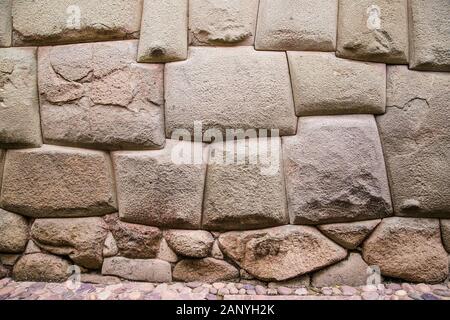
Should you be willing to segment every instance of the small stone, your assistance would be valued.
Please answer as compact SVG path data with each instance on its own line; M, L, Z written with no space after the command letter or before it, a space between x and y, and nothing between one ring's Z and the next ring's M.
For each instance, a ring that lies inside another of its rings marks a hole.
M401 285L397 283L390 283L386 285L387 287L388 288L395 291L398 290L402 289L401 288Z
M437 289L433 290L433 292L436 296L437 295L444 297L450 297L450 290Z
M301 296L306 295L308 294L308 290L305 288L298 288L300 289L296 289L294 293L296 294L294 295L298 295Z
M213 283L213 287L217 289L221 289L225 287L225 284L220 282L215 282L217 283Z
M288 295L292 294L293 290L291 288L283 287L279 287L277 288L278 294L283 295Z
M216 259L222 259L224 258L223 254L220 249L218 241L219 240L215 240L213 244L213 246L211 252L211 256Z
M229 290L230 294L235 295L239 293L239 290L236 288L230 288Z
M107 236L106 237L103 249L103 257L105 257L105 258L114 256L118 254L118 248L115 240L114 237L111 232L108 232Z
M229 294L229 290L225 288L220 288L218 291L218 295L221 296L227 295Z
M442 300L438 297L437 297L434 295L430 293L423 293L421 297L422 297L423 300Z
M408 292L408 297L409 297L414 300L423 300L423 299L420 293L413 291L412 292Z
M178 254L182 256L196 258L202 258L207 257L210 253L214 242L214 238L209 232L202 230L169 230L164 233L164 237L171 248Z
M325 287L321 289L322 294L328 296L332 295L333 293L332 289L328 287Z
M240 288L238 292L239 294L240 295L245 295L246 293L246 289L241 288L241 290Z
M362 299L365 300L378 300L379 298L379 294L376 292L363 292L361 295Z
M396 292L395 290L395 295L400 296L398 297L403 297L407 296L407 292L404 290L397 290Z
M194 293L198 293L209 292L209 289L207 288L202 287L198 287L196 288L195 288L191 291Z
M338 288L332 288L333 295L341 295L342 293L342 291Z
M267 295L277 295L278 293L277 289L268 289L267 291Z
M366 285L361 287L362 291L367 292L376 292L377 290L377 286L373 285Z
M209 290L210 294L217 294L218 293L218 289L217 289L213 287L212 286Z
M141 297L143 297L141 292L133 291L135 292L131 292L129 295L130 300L139 300L143 298Z
M409 291L413 291L414 289L412 285L408 283L402 283L402 289L408 292Z
M202 282L195 281L193 282L187 282L185 285L188 287L193 289L198 287L202 285Z
M265 295L267 290L263 286L257 285L256 287L255 285L255 290L258 295Z
M256 291L254 290L246 290L247 295L256 295Z
M206 297L207 300L217 300L217 296L213 294L208 294Z

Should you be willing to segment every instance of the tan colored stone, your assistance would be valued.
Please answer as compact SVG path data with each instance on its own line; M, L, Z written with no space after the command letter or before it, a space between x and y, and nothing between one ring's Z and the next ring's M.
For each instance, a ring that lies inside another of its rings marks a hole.
M175 263L178 261L178 257L174 251L169 247L165 239L163 238L160 243L160 247L157 256L158 259L166 261L171 263Z
M187 130L193 135L195 121L201 122L202 133L211 128L224 134L225 129L279 129L281 135L294 134L296 122L287 61L285 54L280 52L257 52L251 47L241 46L224 48L198 47L192 47L189 51L189 57L187 61L170 63L165 66L166 100L166 136L178 135ZM206 136L203 141L211 141Z
M210 254L214 240L212 236L209 232L201 230L169 230L164 233L164 237L170 247L178 254L186 257L201 258L206 257Z
M102 274L116 276L130 280L152 282L172 282L171 267L168 262L156 259L130 259L122 257L113 257L104 259L102 270Z
M26 247L28 241L29 233L29 228L28 224L27 219L19 215L0 209L0 252L9 253L19 253L24 251Z
M440 219L441 233L442 240L445 250L450 253L450 220L446 220L442 219L441 221Z
M165 62L183 60L187 59L188 43L188 0L144 0L139 47L137 58L138 62Z
M259 0L190 0L189 5L189 27L190 43L195 46L214 45L218 46L223 45L253 45L256 28L256 22Z
M332 53L288 52L288 57L290 68L296 111L297 115L302 116L313 115L370 113L379 114L385 112L386 94L386 68L384 64L354 61L338 58Z
M233 266L225 261L212 258L204 258L202 259L185 259L177 263L173 271L173 275L174 279L187 282L196 281L206 282L210 283L220 281L232 280L239 277L239 271Z
M105 240L103 248L103 257L108 258L106 257L111 257L117 255L119 251L117 245L117 244L112 233L110 232L108 232L108 233Z
M1 188L2 180L4 165L4 159L6 155L6 151L0 149L0 196L1 194Z
M21 256L20 254L0 254L0 263L6 266L14 266Z
M36 48L0 48L0 147L10 148L25 147L36 147L42 145L39 110L39 105L37 83L37 73L36 52Z
M199 143L179 142L172 140L167 140L166 146L163 150L139 152L114 152L112 156L116 172L117 185L119 201L119 213L122 220L127 222L151 225L160 227L192 229L199 229L200 227L204 181L206 172L206 162L207 150L206 146ZM185 158L178 158L181 149Z
M346 223L329 224L323 225L318 226L318 229L328 237L335 242L344 247L351 250L356 249L381 221L380 218L376 220L362 221Z
M67 261L56 256L40 253L24 255L16 264L13 269L13 278L17 281L26 281L49 282L64 282L70 275L69 263Z
M0 47L7 47L11 46L12 38L12 4L13 0L2 0L0 3Z
M90 150L45 145L40 148L15 150L9 150L6 156L0 204L4 209L33 217L70 217L100 215L116 211L116 204L113 180L111 176L112 169L108 154L103 152Z
M87 283L98 284L107 286L110 285L121 284L121 280L119 278L112 276L106 276L95 274L84 274L86 273L82 274L81 273L80 280L82 283Z
M419 219L413 218L392 217L383 220L364 244L363 249L363 256L365 261L371 265L378 265L383 275L402 279L406 281L419 282L436 283L444 280L448 276L449 270L449 263L447 258L447 254L441 243L439 224L439 220L435 219Z
M213 246L211 250L211 257L212 257L216 259L224 259L224 258L223 254L219 246L219 243L217 239L216 239L213 244Z
M345 258L347 254L346 250L331 241L314 228L309 226L298 226L288 225L273 228L250 231L235 231L224 233L219 237L219 243L222 250L226 255L232 259L242 268L257 278L266 281L280 281L290 279L324 267L339 261Z
M287 50L322 51L334 51L336 47L336 36L338 5L338 0L260 0L255 46L257 50Z
M65 43L98 41L113 39L137 38L139 31L142 9L142 0L79 0L75 2L70 0L37 0L33 1L23 0L14 0L12 9L13 19L13 41L15 46L28 44L35 45Z
M34 242L33 240L29 240L25 249L24 254L28 254L41 253L42 251Z
M384 115L377 117L377 121L383 146L389 176L395 215L406 216L444 218L450 217L450 142L450 98L449 86L450 82L450 73L444 73L411 71L405 66L388 66L387 95L387 111Z
M376 219L392 215L392 208L387 177L382 150L375 121L372 115L346 115L338 116L303 117L299 121L299 129L296 136L288 137L283 137L283 154L290 216L292 224L315 224L332 223Z
M10 272L7 268L0 263L0 279L2 279L8 277Z
M134 61L137 50L137 41L117 41L110 42L81 44L51 47L40 47L39 52L39 83L41 102L41 113L44 141L52 144L110 149L158 149L164 147L164 131L163 64L139 64Z
M66 255L78 265L88 268L97 269L101 267L103 260L102 252L104 243L107 235L107 226L103 219L98 217L89 217L87 218L46 219L36 219L31 228L31 235L35 243L43 249L53 254L60 255Z
M273 282L269 282L267 286L270 289L276 289L280 287L284 287L294 289L296 289L300 287L308 287L310 284L310 276L308 275L302 275L302 276L294 278L288 280Z
M447 0L409 0L410 63L410 68L417 70L442 71L450 71L450 39L449 35L450 29L449 19L450 13L450 2Z
M336 55L340 57L366 61L381 62L395 64L404 64L408 62L408 25L407 0L339 0L339 7L337 49Z

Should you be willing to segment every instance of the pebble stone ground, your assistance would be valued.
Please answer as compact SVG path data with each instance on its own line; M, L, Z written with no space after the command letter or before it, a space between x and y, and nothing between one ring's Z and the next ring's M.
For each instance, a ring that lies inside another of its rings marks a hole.
M450 300L450 284L427 285L427 284L392 283L376 285L368 285L360 287L339 286L322 288L304 287L297 288L265 286L259 284L245 283L217 283L209 284L197 282L185 283L158 284L134 282L119 282L112 284L79 283L77 288L70 290L70 285L63 283L17 282L9 278L5 278L0 281L0 300L147 300L272 300L401 300Z

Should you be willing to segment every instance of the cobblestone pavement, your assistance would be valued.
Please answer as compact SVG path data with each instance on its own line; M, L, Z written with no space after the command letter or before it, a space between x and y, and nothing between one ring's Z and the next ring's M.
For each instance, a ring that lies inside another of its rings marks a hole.
M292 288L286 287L267 286L251 283L218 283L208 284L196 282L186 283L157 284L133 282L120 282L112 284L79 283L74 289L73 283L16 282L8 278L0 280L0 300L14 300L18 299L33 300L163 300L254 300L264 299L277 300L313 300L317 299L324 300L450 300L450 284L427 285L423 284L394 283L359 287L342 286L321 288L305 287Z

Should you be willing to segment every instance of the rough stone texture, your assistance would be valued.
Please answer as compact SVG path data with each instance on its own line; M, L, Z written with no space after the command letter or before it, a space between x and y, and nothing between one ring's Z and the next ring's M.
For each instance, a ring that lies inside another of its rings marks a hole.
M139 47L137 58L138 62L165 62L183 60L187 59L188 45L188 0L144 0Z
M14 0L12 9L13 17L13 41L15 46L22 45L35 45L80 42L97 41L112 39L119 39L134 38L138 36L142 10L142 0L79 0L75 2L70 0Z
M441 230L441 235L443 244L446 251L450 253L450 220L440 220Z
M203 132L213 128L222 132L226 129L279 129L281 135L294 134L296 122L288 66L285 54L280 52L259 52L250 47L243 46L227 48L191 47L189 51L189 57L187 61L171 63L165 66L166 100L165 117L166 123L166 136L170 137L175 130L179 133L186 128L192 135L194 128L194 121L201 121Z
M173 275L174 279L188 282L192 281L215 282L235 279L239 277L239 271L232 265L225 261L212 258L204 258L202 259L185 259L177 263L173 271Z
M42 144L40 124L38 94L36 74L37 70L36 55L36 48L0 48L0 147L10 148L23 147L36 147Z
M119 250L117 246L116 240L114 238L113 234L110 232L108 232L108 233L105 240L103 248L103 257L110 257L114 256L118 254Z
M299 129L296 136L288 137L283 137L283 152L290 218L292 224L317 224L376 219L390 215L392 211L389 189L381 146L375 121L372 115L348 115L340 116L303 117L299 119Z
M113 257L111 258L105 258L102 269L102 274L116 276L130 280L153 282L172 282L171 267L168 262L156 259L130 259L122 257Z
M12 0L2 0L0 3L0 47L7 47L11 46L12 38L12 20L11 16L12 4Z
M191 0L189 3L189 32L191 45L199 46L210 45L220 46L221 45L253 45L256 26L256 22L259 0Z
M202 258L207 257L211 252L212 247L214 240L213 236L209 232L201 230L169 230L164 233L164 237L170 247L178 254L185 257Z
M371 265L378 265L383 275L391 277L400 278L407 281L420 282L428 282L432 283L442 281L448 276L449 270L449 264L446 251L442 246L439 227L439 220L435 219L423 219L395 217L383 219L383 220L364 244L363 249L363 256L365 261Z
M13 276L16 281L61 282L66 281L70 274L69 263L65 260L56 256L39 253L22 256L13 268Z
M449 35L450 29L450 2L447 0L409 0L410 56L410 68L417 70L444 71L450 71L450 39Z
M166 261L173 263L175 263L178 261L178 257L174 251L169 247L165 239L163 238L160 243L160 247L157 256L158 259Z
M384 64L354 61L338 58L332 53L288 52L288 56L293 88L296 112L298 116L333 114L350 114L361 113L368 114L372 113L379 114L385 112L386 94L386 68Z
M6 266L14 266L21 256L20 254L0 254L0 263Z
M33 240L29 240L25 249L24 254L28 254L41 253L42 251L34 242Z
M449 88L450 74L446 73L410 71L406 66L389 66L388 71L387 100L387 110L386 114L377 118L389 176L395 214L403 216L439 217L444 218L450 217L450 142L450 93Z
M10 271L4 266L0 263L0 279L2 279L9 276Z
M330 287L338 285L359 286L365 285L367 281L367 270L368 266L358 253L350 253L349 257L345 260L317 272L312 277L312 285L316 287Z
M336 47L336 33L338 6L338 0L260 0L258 22L255 44L256 49L261 50L293 50L316 51L334 51Z
M33 217L69 217L101 215L115 211L116 203L113 182L111 175L112 170L108 154L98 151L44 145L40 148L15 150L8 150L5 161L0 205L6 210Z
M322 225L318 226L319 230L332 240L342 246L348 249L352 250L357 248L363 241L382 220L378 219L377 220L363 221L358 222L342 223Z
M39 48L39 81L43 135L46 143L107 149L147 149L162 148L164 144L163 77L164 66L160 64L136 64L137 41L125 41L81 44Z
M105 218L112 233L115 239L120 255L129 258L136 258L140 259L155 258L159 250L160 242L162 238L162 233L160 229L153 227L119 221L118 215L107 215Z
M113 159L116 175L119 203L119 213L122 220L129 222L164 227L191 229L200 228L204 181L206 172L206 165L207 147L199 143L180 142L173 140L167 140L166 146L163 150L140 152L113 152ZM184 155L178 159L180 149Z
M232 259L242 268L257 278L263 280L274 280L278 281L285 280L319 269L339 261L345 258L347 254L346 250L329 240L316 229L309 226L297 226L287 225L279 227L252 231L234 232L235 231L224 233L219 237L219 243L221 248L226 255Z
M349 0L339 0L339 7L337 49L336 55L341 57L359 60L381 62L393 64L404 64L408 62L408 25L407 0L361 0L357 1Z
M0 209L0 252L11 253L19 253L24 251L26 247L28 241L29 229L27 220L23 217L19 215Z
M4 164L4 159L6 155L6 151L0 149L0 196L1 194L1 188L3 172Z
M52 219L36 219L31 228L31 236L36 244L43 249L53 254L69 256L76 264L87 268L96 269L101 267L103 260L102 252L104 243L107 235L107 226L103 219L98 217L90 217L86 218Z
M219 246L219 243L217 239L216 239L213 244L211 251L211 256L216 259L224 259L223 253L222 252Z
M206 181L206 185L203 216L203 228L215 230L236 230L260 228L280 225L288 223L287 207L282 166L281 145L280 138L264 139L255 138L231 143L232 144L214 143L211 147L211 155L214 150L214 159L210 159Z

